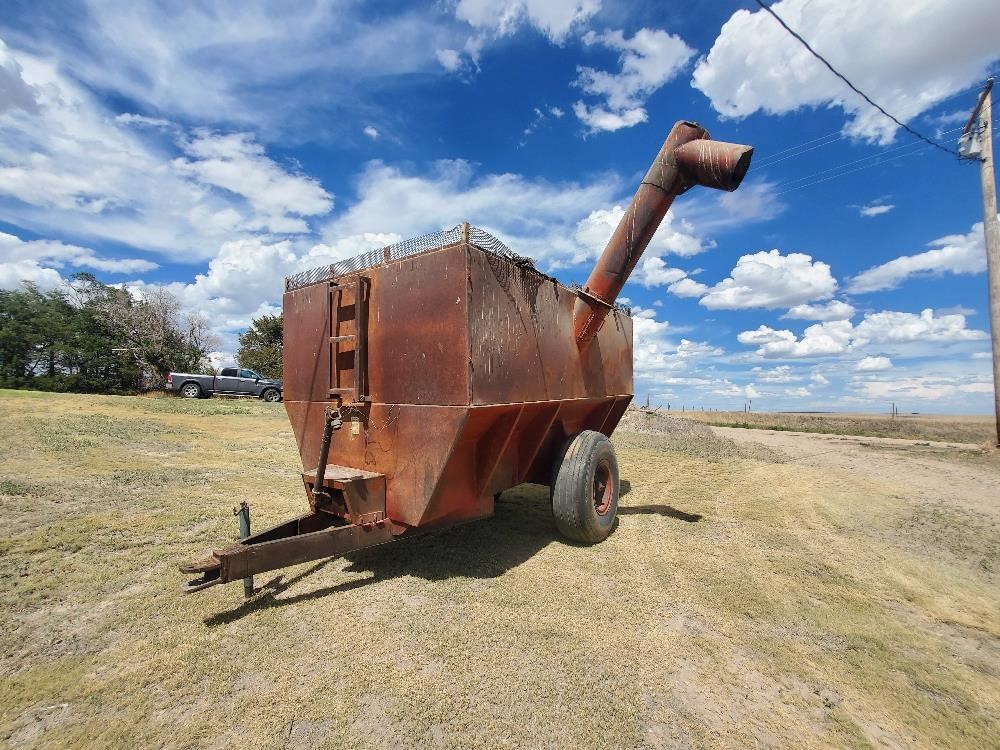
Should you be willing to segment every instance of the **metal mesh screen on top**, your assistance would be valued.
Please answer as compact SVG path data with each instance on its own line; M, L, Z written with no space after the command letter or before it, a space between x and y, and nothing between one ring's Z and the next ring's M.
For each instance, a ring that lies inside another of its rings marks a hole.
M331 278L356 272L382 264L462 241L464 236L464 225L460 224L453 228L405 240L390 246L375 248L348 259L331 264L310 269L286 278L285 283L286 292L297 289ZM469 241L483 250L506 258L522 266L527 265L533 266L531 259L516 254L499 239L482 229L469 226Z

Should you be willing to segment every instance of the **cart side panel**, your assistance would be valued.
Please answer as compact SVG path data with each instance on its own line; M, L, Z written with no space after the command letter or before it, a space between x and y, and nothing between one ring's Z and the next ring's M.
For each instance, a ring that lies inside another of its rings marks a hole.
M284 397L287 402L327 400L330 383L330 303L329 284L324 282L287 292L283 295L283 312L284 326L283 359Z
M446 467L451 459L468 414L468 407L427 406L400 404L372 404L363 408L346 411L343 427L332 433L329 456L330 463L383 474L386 478L386 514L392 521L411 526L419 524L428 514ZM288 402L286 406L300 450L303 469L314 470L318 461L324 421L324 403Z
M469 404L468 287L467 253L465 245L454 245L443 249L394 262L371 270L372 286L368 316L368 376L373 402L405 404L465 405Z
M578 348L573 329L573 311L577 296L573 291L531 270L474 247L470 249L469 339L472 362L472 404L479 405L630 395L632 391L632 319L617 310L610 315L591 346L582 351Z

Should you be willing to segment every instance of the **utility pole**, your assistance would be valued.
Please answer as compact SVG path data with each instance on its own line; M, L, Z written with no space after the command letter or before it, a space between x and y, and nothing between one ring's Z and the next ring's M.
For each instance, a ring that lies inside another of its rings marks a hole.
M991 91L994 83L992 78L987 81L960 139L960 150L965 158L979 158L981 170L981 184L983 200L985 244L986 248L990 317L992 338L992 354L997 443L1000 448L1000 222L997 215L997 203L992 141L992 102Z

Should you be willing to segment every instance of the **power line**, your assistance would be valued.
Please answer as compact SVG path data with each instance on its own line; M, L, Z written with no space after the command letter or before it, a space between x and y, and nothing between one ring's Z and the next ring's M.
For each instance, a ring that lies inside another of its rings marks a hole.
M849 137L841 128L809 140L789 146L779 151L771 153L766 152L761 148L755 150L755 158L753 164L755 171L785 160L784 155L790 152L797 152L793 156L823 147L830 146ZM954 99L965 96L971 90L975 88L980 84L973 84L950 94L944 98L934 103L935 108ZM945 132L938 132L935 137L940 138L948 132L953 132L949 130ZM817 147L811 147L821 141L824 141Z
M930 152L932 147L924 144L916 143L911 143L899 148L908 148L912 150L866 164L819 179L799 185L793 185L777 192L771 196L774 197L793 192L864 170L883 165L896 160ZM786 183L779 183L776 187L782 187L800 180L793 180ZM814 177L824 174L821 172L813 175L807 177ZM874 157L882 157L884 154L878 154ZM995 127L992 132L999 132ZM841 165L838 169L846 165ZM828 172L832 170L824 170Z
M938 149L955 156L961 156L958 152L950 149L926 137L901 121L876 103L829 63L825 58L812 48L808 42L799 34L788 26L786 22L769 6L762 0L754 0L760 7L768 13L791 35L796 39L817 59L821 62L834 74L839 78L852 90L859 95L868 103L899 126L917 138Z
M818 137L767 155L763 159L753 161L755 169L772 162L778 157L791 151L795 151L802 148L816 143L820 141L834 142L844 137L839 129Z
M907 155L921 151L927 148L926 144L911 142L897 148L875 154L859 159L796 178L781 181L775 184L774 188L783 192L789 189L797 187L804 187L817 178L833 173L839 173L854 166L861 169L877 166L885 161L889 160L887 155L893 152L905 150L906 154L896 154L896 156Z
M787 188L774 193L771 197L777 197L784 194L797 191L803 189L860 171L882 165L903 158L927 152L931 150L929 146L921 144L907 144L910 146L917 146L916 150L911 151L893 156L868 164L834 174L827 177Z
M912 150L914 146L922 149L926 148L925 144L917 142L910 142L889 148L885 148L863 157L850 161L841 163L829 168L813 173L795 178L779 181L774 187L783 188L788 187L795 183L809 180L816 177L864 162L875 160L870 166L878 166L878 159L883 159L886 155L903 150ZM947 131L942 131L941 135L946 135L953 132L957 132L963 128L958 127Z
M848 137L844 135L840 135L838 130L838 136L829 139L815 145L802 144L802 147L786 155L776 158L765 159L762 163L754 165L758 169L776 164L802 155L811 151L831 145Z

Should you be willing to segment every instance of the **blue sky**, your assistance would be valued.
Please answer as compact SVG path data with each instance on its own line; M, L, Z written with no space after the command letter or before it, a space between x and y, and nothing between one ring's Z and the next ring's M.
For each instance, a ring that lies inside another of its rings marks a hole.
M144 293L165 287L189 310L207 315L219 336L219 362L235 349L235 337L254 315L277 310L284 275L466 220L489 230L565 282L583 281L671 125L678 119L698 120L717 138L756 146L754 163L742 188L732 195L695 190L679 198L625 291L636 316L636 398L713 408L820 409L887 411L990 412L993 403L978 168L918 142L861 101L751 2L632 3L603 0L465 0L427 4L331 2L15 2L5 0L0 25L0 287L26 280L54 287L79 270ZM985 77L1000 68L1000 4L988 0L780 0L773 8L870 96L908 124L952 147Z

